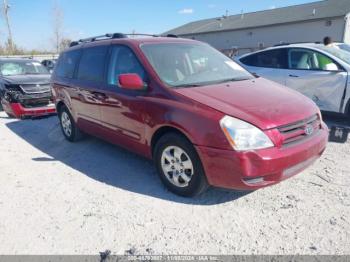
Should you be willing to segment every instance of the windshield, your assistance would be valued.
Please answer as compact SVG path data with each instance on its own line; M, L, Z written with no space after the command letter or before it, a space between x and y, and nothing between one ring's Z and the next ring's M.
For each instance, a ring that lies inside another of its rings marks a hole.
M49 73L46 68L39 63L40 62L30 61L1 61L0 64L0 71L1 75L6 76L20 75L35 74L49 74Z
M168 85L172 87L184 87L199 86L218 83L251 79L254 77L239 65L218 51L208 45L191 43L166 43L162 44L145 44L141 46L141 48L161 80Z
M343 50L337 47L333 47L321 46L319 48L324 51L329 53L345 62L349 64L350 64L350 52Z

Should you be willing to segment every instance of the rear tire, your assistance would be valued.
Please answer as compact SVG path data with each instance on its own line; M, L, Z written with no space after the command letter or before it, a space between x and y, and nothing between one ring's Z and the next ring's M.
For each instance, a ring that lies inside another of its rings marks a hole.
M75 142L80 140L83 138L83 134L76 125L73 118L71 114L66 106L62 106L60 109L59 114L59 118L61 127L63 134L67 140L71 142Z
M184 137L175 133L168 133L161 137L156 144L154 152L154 159L157 170L161 180L166 187L172 192L178 195L186 197L192 197L203 193L208 187L206 176L199 157L193 145Z

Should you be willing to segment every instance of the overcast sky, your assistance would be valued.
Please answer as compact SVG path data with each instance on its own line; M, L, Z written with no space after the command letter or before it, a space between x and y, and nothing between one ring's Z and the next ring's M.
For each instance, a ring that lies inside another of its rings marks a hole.
M257 11L310 2L314 2L309 0L212 0L122 0L9 0L10 8L10 19L13 30L14 39L17 45L29 49L52 49L52 9L55 1L60 6L64 14L64 32L67 37L73 40L93 35L103 34L109 32L121 32L128 33L133 31L147 33L160 33L192 21L224 15L227 9L230 14ZM7 36L7 32L3 18L0 25L0 42L3 42Z

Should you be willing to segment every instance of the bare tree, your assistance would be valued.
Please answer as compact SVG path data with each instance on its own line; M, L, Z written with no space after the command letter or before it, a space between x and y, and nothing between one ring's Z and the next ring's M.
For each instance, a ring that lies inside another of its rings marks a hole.
M54 5L52 10L53 18L53 39L55 50L58 54L61 50L61 43L64 37L63 34L64 34L63 29L63 24L64 16L63 11L60 7L57 2L54 2Z
M8 50L10 54L12 54L14 49L14 45L13 41L12 32L10 24L9 13L10 6L7 1L8 0L3 0L3 13L7 27L8 33L8 38L7 45L9 50Z
M70 40L72 39L66 38L62 38L60 42L60 51L62 51L68 48L69 48L70 45L72 41Z

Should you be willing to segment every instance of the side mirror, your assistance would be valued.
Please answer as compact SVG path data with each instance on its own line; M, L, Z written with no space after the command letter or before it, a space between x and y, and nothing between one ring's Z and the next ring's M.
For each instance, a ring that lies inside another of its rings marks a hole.
M131 73L129 74L123 74L119 75L118 79L120 84L121 88L132 90L143 90L144 88L144 84L142 80L138 74Z

